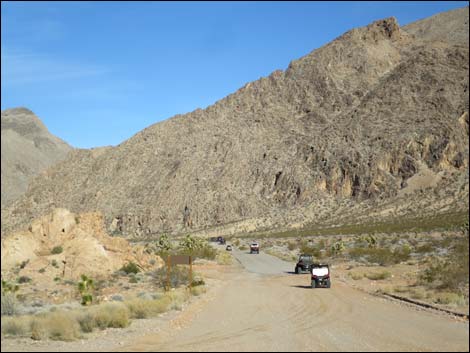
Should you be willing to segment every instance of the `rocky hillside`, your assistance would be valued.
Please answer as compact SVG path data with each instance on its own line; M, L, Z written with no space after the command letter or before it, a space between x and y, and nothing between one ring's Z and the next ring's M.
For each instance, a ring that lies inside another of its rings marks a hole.
M64 209L54 209L51 213L32 222L27 230L12 234L2 239L1 245L2 259L1 257L2 278L11 278L12 274L20 276L26 276L37 282L41 282L51 285L56 277L77 280L83 274L106 277L118 270L127 263L133 262L145 270L161 267L164 263L158 256L149 254L143 246L132 246L124 239L107 235L103 228L103 216L97 213L74 214Z
M35 176L53 164L65 158L68 152L73 148L60 139L50 133L40 119L29 110L24 108L7 109L1 112L1 203L2 207L10 204L26 191L29 181Z
M114 233L130 236L153 235L163 231L176 233L203 231L216 227L222 232L234 232L276 227L301 227L313 223L339 222L346 217L365 221L373 215L379 218L391 213L396 216L468 209L468 52L468 9L461 9L401 28L393 17L377 21L365 27L351 30L330 43L291 63L285 71L275 71L270 76L250 83L211 106L152 125L116 147L98 151L74 150L68 159L34 180L26 195L2 213L2 233L17 228L54 207L65 207L75 212L101 210L105 215L107 225ZM450 38L438 34L467 27L464 34Z

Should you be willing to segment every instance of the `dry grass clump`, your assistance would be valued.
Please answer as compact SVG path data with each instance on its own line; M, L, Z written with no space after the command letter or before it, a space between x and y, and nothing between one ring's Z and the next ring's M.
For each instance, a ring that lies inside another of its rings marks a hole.
M200 296L200 295L205 293L206 292L206 288L203 286L199 286L195 287L191 287L190 291L192 296Z
M1 322L1 331L3 335L10 336L24 336L29 335L31 323L30 318L26 317L2 317Z
M184 302L188 300L191 295L197 296L205 292L205 288L201 285L187 290L174 291L163 295L157 299L152 300L136 298L123 302L112 302L84 308L80 310L47 312L33 316L11 317L2 318L1 329L2 335L9 336L30 337L35 340L42 340L47 339L69 341L82 338L83 334L92 332L96 329L117 328L123 328L128 327L132 318L139 319L152 317L172 309L181 310Z
M350 272L349 275L353 280L359 280L363 278L364 276L362 274Z
M1 293L1 315L9 315L9 316L17 314L19 309L19 303L17 298L16 293L12 292Z
M216 260L219 265L228 265L232 264L232 255L226 252L219 252L216 257Z
M127 327L130 323L130 317L129 312L126 307L123 303L105 303L107 304L100 305L94 308L90 308L90 315L85 315L92 318L97 328L103 329L108 328L122 328Z
M365 278L366 277L371 280L383 280L387 279L391 277L391 273L388 271L383 271L381 272L371 273L365 274Z
M31 328L31 338L37 340L46 339L48 338L54 340L71 341L81 337L81 330L79 322L78 323L76 313L72 312L54 312L36 316L32 319Z
M133 318L140 319L155 316L168 310L172 303L173 299L170 295L166 295L161 298L152 300L148 300L137 298L124 302L129 312L130 317Z
M440 304L455 306L461 306L468 305L468 303L464 296L460 294L453 292L443 292L436 295L434 302Z

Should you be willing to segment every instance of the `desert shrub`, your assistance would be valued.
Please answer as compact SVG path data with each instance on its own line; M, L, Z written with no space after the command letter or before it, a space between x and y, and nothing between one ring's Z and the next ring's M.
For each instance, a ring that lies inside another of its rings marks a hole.
M44 268L42 268L37 271L40 273L45 273L46 269Z
M217 255L217 250L208 244L202 244L202 245L193 250L192 257L193 255L193 259L197 259L198 258L200 259L215 260Z
M248 249L249 248L245 245L241 245L239 248L239 250L244 251Z
M203 286L205 285L205 281L201 278L194 278L190 286L191 287Z
M180 286L189 284L189 269L186 267L172 266L170 272L170 285L172 288L176 288ZM156 270L157 271L152 272L152 276L159 287L164 288L167 283L167 270L166 266L161 268Z
M406 293L408 292L408 288L399 286L396 287L394 287L393 290L395 293Z
M187 300L190 294L186 291L182 292L180 291L178 292L171 292L166 294L170 299L170 304L169 309L176 310L181 310L184 302Z
M296 249L297 248L297 244L292 242L289 242L287 246L288 250L292 251Z
M349 276L354 280L359 280L363 278L364 276L361 274L351 272L350 274L349 272Z
M129 283L134 283L134 284L139 282L139 278L133 273L132 272L129 276Z
M5 292L5 294L2 290L1 299L1 316L6 315L11 316L17 314L19 309L19 304L15 293L13 292Z
M435 260L435 262L422 271L419 276L419 281L424 284L430 284L436 281L440 276L441 271L442 269L445 265L443 261L439 260Z
M359 260L364 259L371 263L376 263L382 266L384 266L401 263L409 259L411 250L407 245L397 248L393 251L387 248L354 248L349 250L349 255L352 259Z
M237 240L233 241L233 245L237 246L237 248L240 244L240 240L239 239L235 239Z
M391 273L387 271L381 271L383 272L365 274L366 277L371 280L383 280L387 279L391 277Z
M126 273L126 274L130 274L131 273L136 274L140 272L140 267L139 269L138 265L133 262L129 262L120 269L120 271L122 271Z
M2 318L1 331L3 335L18 336L24 336L30 334L30 322L28 318L18 317L13 318Z
M225 252L219 252L216 257L216 260L218 264L223 265L230 265L232 262L232 257L229 253Z
M67 312L55 312L44 315L34 317L31 324L31 338L37 340L48 339L56 340L71 341L81 337L81 333L80 326L74 314Z
M206 288L203 286L198 286L196 287L191 287L191 289L190 291L192 296L198 296L206 292Z
M417 300L421 300L425 298L426 296L425 292L422 290L416 289L414 289L410 291L410 297L413 299Z
M125 302L125 304L128 309L130 313L130 317L139 319L151 317L157 315L166 311L171 307L172 299L169 295L165 295L158 299L148 300L136 298Z
M418 253L422 254L425 253L430 253L435 251L433 244L429 243L425 243L425 244L418 246L415 248L415 252Z
M58 264L57 260L53 259L51 262L51 265L56 268L58 268Z
M451 247L445 259L440 260L436 259L425 269L421 273L419 277L420 282L425 284L432 285L441 289L445 289L455 291L468 285L469 281L469 238L465 236L457 239Z
M87 311L87 312L82 313L77 316L77 320L80 326L81 331L85 333L89 333L93 331L96 326L96 322L94 316L91 312Z
M3 294L11 292L14 293L18 291L19 290L19 286L15 284L15 285L12 284L2 279L1 282L1 293Z
M461 306L466 305L466 301L464 297L461 295L456 293L450 292L444 292L440 293L436 296L435 303L439 304L450 305L454 305Z
M312 246L307 243L308 242L303 241L300 246L300 253L303 254L309 254L313 256L315 260L323 257L323 255L320 248L318 247Z
M30 261L29 259L24 261L20 264L20 269L24 269Z
M29 277L26 276L22 276L18 278L17 282L21 284L28 283L29 283L33 280Z
M92 317L96 326L101 329L110 328L123 328L129 325L130 312L125 304L119 303L106 303L94 308L91 312ZM88 322L84 319L84 323Z
M61 246L56 246L51 250L51 254L61 254L63 251L63 247Z

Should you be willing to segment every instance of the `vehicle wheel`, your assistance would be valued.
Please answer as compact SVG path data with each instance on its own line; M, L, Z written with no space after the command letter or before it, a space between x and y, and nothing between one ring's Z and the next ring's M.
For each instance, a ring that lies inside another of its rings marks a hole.
M311 284L312 289L316 288L316 282L317 281L313 280L312 279Z
M297 266L295 269L295 274L299 274L299 269Z
M328 279L326 283L326 288L330 288L331 287L331 283L329 279Z

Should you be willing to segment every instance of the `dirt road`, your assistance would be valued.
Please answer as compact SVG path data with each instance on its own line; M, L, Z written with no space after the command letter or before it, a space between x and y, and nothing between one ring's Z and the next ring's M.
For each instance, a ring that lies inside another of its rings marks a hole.
M332 289L310 289L308 275L295 275L288 273L293 270L293 265L261 252L259 255L234 251L233 255L240 263L239 270L227 275L226 285L219 288L211 301L197 310L189 324L182 329L171 331L165 334L145 336L129 345L125 345L118 350L133 351L469 351L469 322L461 322L445 316L414 310L389 301L362 293L334 279L333 273Z

